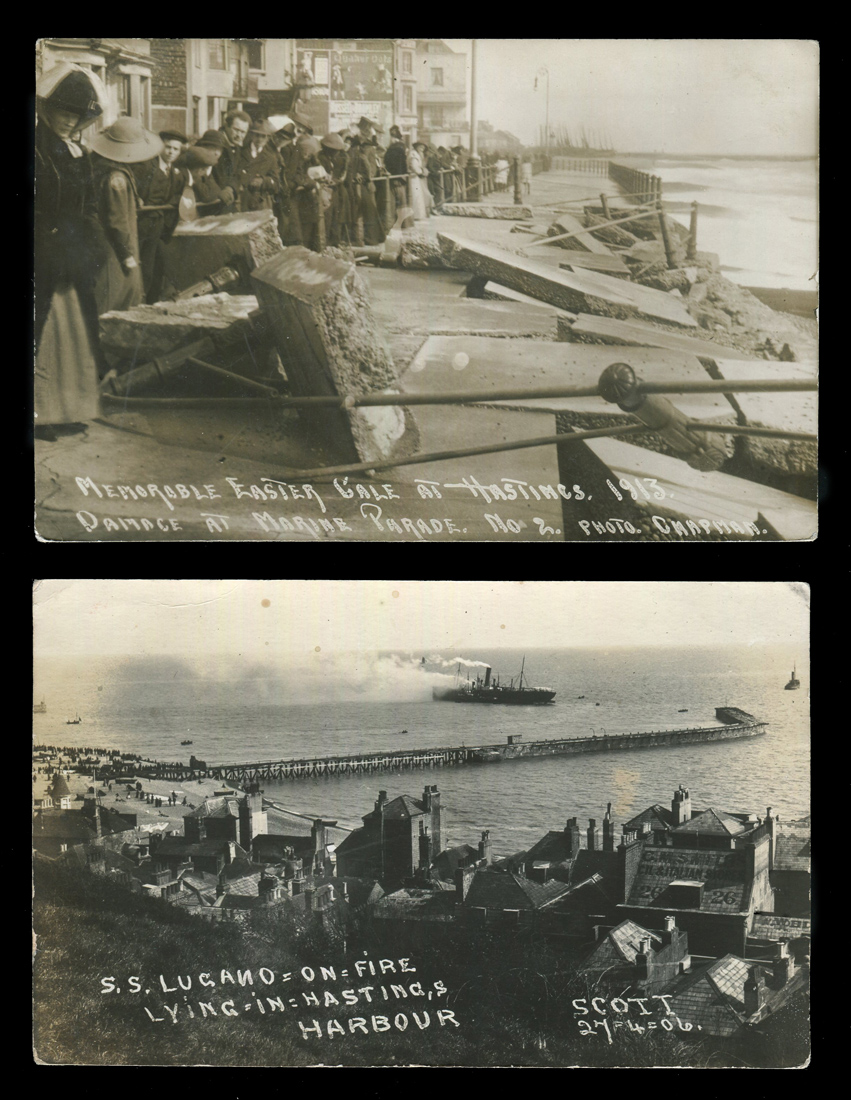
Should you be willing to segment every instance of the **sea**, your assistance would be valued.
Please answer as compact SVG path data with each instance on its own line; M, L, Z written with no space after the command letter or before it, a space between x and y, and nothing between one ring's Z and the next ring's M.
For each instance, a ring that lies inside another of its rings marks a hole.
M698 249L719 254L722 274L739 285L816 291L817 285L813 277L818 267L818 162L816 158L736 158L656 156L616 157L617 161L660 176L666 207L675 219L688 226L692 200L699 202Z
M197 664L180 658L36 659L33 699L46 702L47 713L33 715L35 744L114 748L161 760L188 762L190 752L209 763L272 761L324 754L503 743L510 734L531 740L716 725L715 707L736 706L769 723L766 736L723 743L384 772L366 775L264 783L265 795L293 812L334 821L350 830L372 809L379 790L420 797L425 784L437 784L442 795L444 844L477 843L482 829L489 829L495 855L504 856L529 847L548 830L561 830L569 817L601 820L609 803L618 826L651 804L668 805L680 783L690 788L693 807L763 814L770 805L782 818L809 813L809 678L806 656L786 645L717 647L489 650L285 655L276 666L247 665L237 656ZM557 691L553 705L509 707L433 701L432 687L481 674L488 663L504 682L519 675L524 656L527 682ZM801 689L785 691L794 662ZM80 725L65 724L78 713Z

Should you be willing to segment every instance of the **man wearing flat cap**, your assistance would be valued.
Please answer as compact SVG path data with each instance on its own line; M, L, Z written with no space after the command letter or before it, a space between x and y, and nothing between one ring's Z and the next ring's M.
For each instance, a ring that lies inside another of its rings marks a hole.
M238 163L240 177L244 182L242 209L246 211L273 209L281 187L282 162L270 139L275 129L267 119L259 119L252 122L247 140L240 153Z
M178 223L178 205L184 190L191 183L188 169L175 164L189 139L178 131L163 130L158 134L163 143L163 152L152 160L133 166L139 196L138 229L141 267L146 301L150 304L160 300L163 278L165 245L169 242Z
M178 166L188 170L197 210L197 215L202 217L216 215L223 212L224 202L222 192L212 173L222 154L226 141L219 130L208 130L179 158Z

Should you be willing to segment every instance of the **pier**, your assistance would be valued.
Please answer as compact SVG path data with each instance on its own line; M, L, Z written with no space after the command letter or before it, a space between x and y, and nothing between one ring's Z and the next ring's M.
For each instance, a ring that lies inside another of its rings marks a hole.
M530 757L638 750L737 740L764 734L768 724L733 708L719 708L716 716L726 725L691 729L679 729L522 742L518 735L511 735L507 743L415 749L313 757L252 763L233 763L211 764L192 758L190 766L164 762L145 764L138 770L153 777L179 781L204 778L241 783L362 774L391 770L440 767L463 764L495 763ZM737 721L729 721L735 714Z

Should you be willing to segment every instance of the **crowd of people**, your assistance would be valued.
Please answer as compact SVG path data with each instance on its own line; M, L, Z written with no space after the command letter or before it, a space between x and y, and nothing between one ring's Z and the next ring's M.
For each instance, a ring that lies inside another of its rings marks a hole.
M391 126L385 147L383 127L365 117L343 130L316 137L308 119L295 110L282 128L238 109L228 112L221 127L192 140L175 129L152 133L134 118L122 116L83 145L79 134L103 114L104 92L95 76L79 66L63 62L41 78L37 90L35 241L36 435L49 439L81 429L97 415L99 380L108 371L97 341L99 315L161 300L167 245L181 219L270 209L276 215L283 245L304 245L318 252L323 246L379 245L399 217L424 220L444 203L463 200L472 182L463 145L449 149L418 140L409 147L399 127ZM509 161L499 154L486 154L481 161L494 165L497 190L507 188Z

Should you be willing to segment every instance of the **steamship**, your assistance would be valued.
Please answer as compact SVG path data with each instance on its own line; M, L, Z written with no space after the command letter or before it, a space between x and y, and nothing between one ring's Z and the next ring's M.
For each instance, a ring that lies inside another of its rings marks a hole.
M457 668L454 688L433 688L433 700L472 703L482 703L516 705L542 705L552 703L557 692L547 687L530 687L527 682L524 686L525 672L525 656L516 686L515 679L511 679L508 685L501 684L498 676L491 679L492 668L486 665L484 678L477 676L472 681L468 678L466 682L461 682L461 664Z
M791 677L785 686L784 690L796 690L800 688L800 682L796 676L796 667L793 666Z

